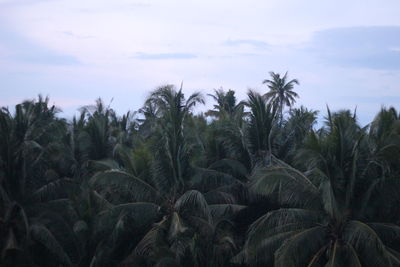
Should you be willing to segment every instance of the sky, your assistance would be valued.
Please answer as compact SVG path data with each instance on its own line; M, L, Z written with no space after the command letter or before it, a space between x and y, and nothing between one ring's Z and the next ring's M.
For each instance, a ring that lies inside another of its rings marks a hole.
M25 99L34 99L39 94L50 97L50 102L62 108L66 117L73 115L79 107L93 103L99 96L120 114L140 108L151 90L165 84L183 85L184 94L200 91L206 94L221 87L235 90L239 100L244 100L249 87L263 94L269 89L261 82L269 77L270 71L281 73L288 71L289 78L297 78L301 84L293 89L301 96L295 106L304 105L309 108L321 111L321 116L325 115L327 105L333 110L346 109L356 110L361 124L369 123L382 106L400 108L400 0L325 0L245 0L201 0L0 0L0 106L12 107ZM208 97L205 109L213 106L212 100Z

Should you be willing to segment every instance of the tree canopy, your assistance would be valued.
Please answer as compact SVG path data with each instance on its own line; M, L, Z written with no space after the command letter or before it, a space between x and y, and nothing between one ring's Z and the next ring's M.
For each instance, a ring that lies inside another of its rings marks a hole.
M287 75L270 72L271 78L264 81L270 91L260 93L249 89L246 99L238 100L233 90L217 89L211 94L194 93L189 95L172 85L164 85L152 91L140 110L120 115L98 98L94 105L82 106L79 115L70 120L61 118L59 109L43 97L23 102L11 109L3 107L0 111L0 266L56 266L87 267L138 266L316 266L400 266L400 112L394 107L380 109L370 125L360 126L356 113L349 110L331 111L328 107L323 123L317 124L317 115L321 112L294 105L298 96L293 89L299 82L295 79L289 81ZM206 98L215 105L205 113L194 113L194 107L205 103ZM284 106L289 106L290 110L284 114Z

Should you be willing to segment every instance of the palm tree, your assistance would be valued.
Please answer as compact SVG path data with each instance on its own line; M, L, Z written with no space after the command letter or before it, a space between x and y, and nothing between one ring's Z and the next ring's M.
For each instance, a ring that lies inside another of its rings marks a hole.
M247 130L247 137L250 149L256 161L262 160L268 155L272 155L272 140L273 130L275 123L275 118L276 110L275 106L266 103L266 100L259 94L249 89L248 96L248 100L243 104L250 108L249 120ZM255 163L254 161L253 165L254 167Z
M269 212L257 220L250 226L246 243L243 252L235 257L236 261L245 261L253 266L274 262L275 266L397 266L400 262L399 245L400 227L394 224L379 221L379 218L371 218L362 213L362 201L367 193L361 188L367 181L364 170L367 163L360 145L365 137L365 129L361 129L356 123L356 119L348 112L342 112L330 115L329 109L327 127L318 134L311 134L302 152L298 154L298 160L303 163L304 173L276 159L273 167L255 170L251 187L254 192L266 196L274 196L283 207ZM385 209L385 204L381 202L378 208Z
M278 73L270 72L271 79L265 79L262 83L267 85L270 91L263 95L266 99L276 107L277 107L280 117L280 121L283 122L283 110L285 106L291 107L295 102L295 98L299 97L297 93L293 91L294 85L299 85L299 80L295 79L288 81L288 75L287 71L283 77Z
M1 256L0 261L1 265L10 266L17 263L21 266L33 265L48 266L52 264L71 266L79 260L79 246L72 231L67 211L70 204L66 198L72 181L67 178L60 177L53 168L52 159L52 145L59 140L66 128L64 120L59 119L55 116L58 110L55 106L48 107L49 99L39 96L38 101L26 101L16 106L15 116L6 109L0 110L0 168L0 214L2 214L0 221L0 230L2 234L0 241Z
M218 119L216 120L212 120L203 133L204 139L203 145L205 149L203 155L206 159L207 165L208 166L225 159L234 160L240 165L245 165L249 172L251 167L250 156L247 146L245 132L246 133L245 116L249 114L243 110L245 106L243 102L237 103L234 90L229 90L226 92L222 89L214 90L214 94L209 94L217 103L212 110L209 110L204 114Z
M381 172L376 175L383 177L391 176L390 171L393 171L393 167L399 163L400 149L400 118L396 110L393 108L388 109L382 108L380 112L376 116L370 125L369 134L369 140L368 144L371 155L379 168Z
M363 145L369 158L369 163L364 170L367 177L376 177L368 185L365 189L367 193L364 200L363 208L367 214L368 211L372 217L377 217L389 221L399 223L400 221L397 215L399 211L399 195L397 190L399 181L398 178L400 174L398 167L400 163L400 116L394 108L382 108L370 125L367 138ZM380 209L376 206L382 203L386 203L386 209ZM386 192L383 194L379 193L382 191Z
M186 122L191 114L191 109L195 103L203 103L199 94L194 94L186 101L181 90L177 91L171 85L157 89L149 98L157 107L158 111L153 121L158 123L153 128L153 144L149 144L151 156L145 156L142 150L127 150L121 165L110 164L108 170L98 172L90 179L90 185L112 204L111 208L101 213L98 220L99 224L97 232L103 236L102 246L98 251L97 260L107 266L112 263L108 259L117 259L127 251L132 251L123 262L127 266L153 266L157 263L161 266L167 262L176 264L202 266L215 262L215 266L221 266L228 263L230 258L237 250L229 220L233 215L245 207L236 204L236 199L233 191L235 187L243 186L233 175L219 171L217 164L208 168L193 167L190 163L191 155ZM142 172L138 166L139 159L148 157L148 164L141 164ZM236 163L232 163L232 174L239 169ZM231 163L225 159L219 166ZM144 169L150 167L150 171Z
M243 107L242 103L237 103L234 90L229 90L226 92L221 88L217 90L214 90L214 94L206 94L213 98L217 103L212 110L208 110L205 114L206 116L210 116L221 119L222 118L234 118L238 120L241 120L244 114L243 111Z
M111 155L113 145L111 135L111 120L115 112L110 108L105 106L102 100L100 98L96 100L96 105L91 105L82 107L81 110L82 116L86 119L82 122L84 123L83 131L81 131L79 138L81 140L87 144L87 148L88 158L92 160L104 159Z
M277 149L275 156L284 161L288 163L294 163L293 160L299 150L303 144L304 139L308 136L317 122L317 118L318 112L308 109L303 106L299 108L292 109L289 113L289 117L285 122L282 129L280 134L276 136Z
M168 181L167 187L173 190L180 190L184 188L185 180L189 178L188 174L190 146L185 135L185 124L187 119L195 105L199 103L204 105L204 99L200 93L195 93L189 96L186 101L181 87L177 92L172 85L168 85L159 88L152 92L148 101L154 103L158 111L158 118L156 122L158 126L155 130L154 135L157 139L155 141L154 152L156 156L155 160L156 166L160 180ZM170 175L172 180L165 178ZM174 182L171 184L168 182Z

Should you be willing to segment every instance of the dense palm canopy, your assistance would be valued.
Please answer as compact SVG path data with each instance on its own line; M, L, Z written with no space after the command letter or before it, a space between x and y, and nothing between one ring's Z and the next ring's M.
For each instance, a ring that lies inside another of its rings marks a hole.
M242 253L247 261L255 264L260 262L273 263L277 266L345 266L396 266L400 263L398 256L400 229L396 224L384 221L380 222L368 214L368 209L363 208L373 199L369 190L360 190L364 188L370 188L377 180L373 166L369 167L369 159L363 150L364 139L367 138L365 131L356 124L355 117L346 111L330 115L329 109L327 125L317 133L311 132L302 149L298 151L297 160L300 171L276 159L276 164L267 168L255 170L250 188L256 193L267 196L276 196L277 200L284 208L268 212L252 224L249 229L247 242ZM383 195L382 188L374 187L375 193Z
M400 266L400 113L394 108L382 108L368 126L361 127L355 114L347 110L332 112L327 110L324 124L317 128L317 111L292 106L297 95L292 89L298 80L287 81L287 75L271 74L272 79L265 81L271 90L264 96L250 89L245 100L238 101L233 90L215 90L209 97L216 105L204 114L194 114L194 108L206 102L201 92L185 96L182 90L168 84L152 91L141 109L118 116L114 110L99 99L92 105L82 107L78 116L69 121L61 118L58 109L43 97L18 104L13 111L3 107L0 112L0 266L74 266L78 267L141 266ZM292 107L287 116L281 116L285 105Z

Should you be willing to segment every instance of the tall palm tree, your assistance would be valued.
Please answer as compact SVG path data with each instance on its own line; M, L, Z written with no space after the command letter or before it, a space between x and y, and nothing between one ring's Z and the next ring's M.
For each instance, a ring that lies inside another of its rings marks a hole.
M243 104L250 108L249 118L247 130L247 137L250 149L256 161L262 160L268 155L272 155L272 138L273 130L276 120L275 121L276 108L271 104L267 104L266 100L259 94L249 89L248 96L248 100ZM255 164L253 162L253 167Z
M294 108L289 112L289 116L285 122L281 130L281 134L276 136L277 150L275 155L280 159L288 163L293 163L293 160L299 150L303 144L304 140L307 136L313 129L317 121L318 112L308 109L303 106L299 108Z
M82 113L85 118L83 131L80 134L80 139L86 140L84 141L88 144L87 151L89 159L95 160L109 157L111 153L113 144L111 138L111 120L114 113L113 109L106 106L99 97L96 101L96 105L91 105L82 107L81 110Z
M311 134L303 150L298 156L298 160L304 163L305 173L298 170L276 159L276 165L266 169L258 169L254 173L251 189L264 196L274 196L284 208L271 211L254 222L250 227L247 240L243 252L236 257L237 261L244 260L254 266L272 262L276 266L396 266L400 263L399 248L400 226L364 215L361 206L366 193L362 188L366 180L364 171L367 161L360 145L365 137L365 129L361 129L348 111L330 115L330 111L326 129L318 134ZM382 201L377 208L385 210L386 206Z
M226 92L221 88L217 90L214 90L214 94L206 94L213 98L217 103L212 110L208 110L205 114L206 116L210 116L221 119L226 117L241 120L243 115L244 115L243 111L243 107L242 103L237 103L235 95L235 91L229 90Z
M232 175L218 171L218 166L211 166L207 169L190 166L191 155L186 122L191 113L191 108L197 103L203 102L198 93L185 100L181 90L177 91L171 86L158 88L149 98L156 106L158 111L154 120L157 124L153 129L154 140L149 140L152 153L147 164L142 165L142 172L138 167L139 159L149 157L139 150L127 151L122 164L118 166L111 164L108 170L99 172L91 178L90 185L113 204L111 208L101 213L99 219L99 231L103 236L102 246L97 257L98 260L107 260L101 266L108 266L114 264L107 259L120 257L127 250L131 250L131 254L125 259L123 266L163 266L166 262L184 265L203 266L214 261L216 267L228 263L230 258L237 249L229 223L224 223L235 213L244 208L240 205L236 205L234 196L229 193L229 186L239 184ZM226 191L217 193L218 188ZM151 171L143 170L150 167Z
M375 177L364 190L368 193L365 198L363 207L366 211L371 213L370 216L375 216L388 221L399 223L400 221L397 215L400 212L398 203L399 201L398 187L400 171L398 167L400 163L400 116L394 108L382 108L371 123L366 141L363 144L364 149L366 149L369 157L369 163L364 170L368 177ZM375 207L381 203L386 203L387 209L379 209ZM379 192L384 190L385 194Z
M172 182L165 176L171 176L173 183L168 186L171 190L180 190L184 188L185 181L188 177L189 158L190 146L185 135L185 123L193 108L198 104L204 104L203 96L199 93L194 93L185 99L182 89L176 90L173 85L168 85L159 88L151 93L150 97L147 101L152 102L157 108L158 114L158 118L155 122L157 123L158 127L154 133L156 137L154 150L156 157L156 163L159 170L160 180Z
M65 199L68 194L68 189L72 181L67 178L59 177L52 167L51 147L53 143L60 140L65 129L64 121L55 117L58 110L55 106L48 106L49 99L40 97L37 101L26 101L16 106L15 116L6 109L0 110L0 204L0 231L2 235L0 239L0 246L1 252L0 265L9 266L16 264L23 266L31 265L50 266L51 264L71 266L79 260L79 254L77 241L71 227L67 213L69 201ZM9 261L12 256L16 256Z
M379 166L380 172L378 175L382 177L386 177L390 175L390 171L393 171L393 166L399 164L400 152L400 118L395 108L388 109L382 108L370 125L368 146L372 157L377 164L374 166Z
M288 80L288 71L282 76L278 73L270 72L271 79L265 79L262 83L267 85L270 91L263 95L266 99L276 107L277 107L280 117L280 121L283 121L283 110L285 106L291 107L295 102L295 98L299 97L297 93L293 91L294 85L299 85L299 81L296 79Z
M245 165L248 170L251 168L250 159L246 143L245 128L246 127L244 117L249 114L244 111L244 102L237 102L234 90L229 90L226 92L222 89L214 90L214 94L207 94L210 96L217 102L212 110L208 110L204 115L216 118L208 126L202 135L205 136L205 151L204 155L207 159L208 165L212 164L226 158L233 160L238 161L238 165Z

